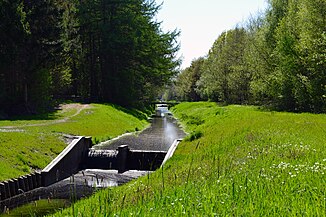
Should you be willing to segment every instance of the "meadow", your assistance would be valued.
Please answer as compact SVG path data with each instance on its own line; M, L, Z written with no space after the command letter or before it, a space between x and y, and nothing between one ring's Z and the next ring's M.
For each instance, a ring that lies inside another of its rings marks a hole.
M160 169L149 175L119 187L106 189L101 191L87 199L78 202L69 208L55 214L54 216L326 216L326 114L299 114L269 111L252 106L220 106L215 103L200 102L198 103L182 103L173 108L173 113L180 121L185 129L189 134L178 147L173 157Z
M54 112L49 114L29 116L30 117L17 117L12 120L0 120L0 181L21 176L34 171L43 169L49 163L67 146L63 136L65 135L92 136L93 144L110 139L127 132L133 132L142 129L147 126L146 115L139 111L135 110L128 110L112 105L108 105L92 104L88 105L76 104L68 104Z

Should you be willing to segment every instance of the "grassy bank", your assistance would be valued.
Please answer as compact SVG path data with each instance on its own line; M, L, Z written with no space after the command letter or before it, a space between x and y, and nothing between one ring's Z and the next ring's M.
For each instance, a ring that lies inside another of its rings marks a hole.
M36 169L42 169L64 149L66 145L62 136L64 134L89 136L93 136L93 142L98 142L106 140L127 132L132 132L144 128L147 124L146 120L137 118L130 113L141 115L141 112L127 110L110 105L101 105L97 104L85 105L74 104L73 106L68 105L54 113L40 116L20 117L13 120L0 120L0 180L14 178L28 173Z
M124 186L102 191L88 199L79 202L72 207L55 215L57 216L179 216L183 215L188 216L326 216L326 181L325 177L326 167L326 115L298 114L261 111L257 107L235 106L220 107L213 103L183 103L174 108L174 114L179 118L190 135L179 146L174 156L163 168L148 176L143 177Z

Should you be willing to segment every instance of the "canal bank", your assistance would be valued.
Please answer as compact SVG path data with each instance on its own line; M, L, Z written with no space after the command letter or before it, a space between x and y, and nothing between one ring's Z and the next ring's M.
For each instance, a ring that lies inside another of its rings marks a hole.
M134 167L136 160L128 161L131 166L126 167L126 171L121 171L114 169L107 169L105 170L94 167L91 170L83 161L83 169L76 172L70 172L73 173L60 181L56 176L60 173L59 169L55 172L52 179L54 184L46 185L27 192L21 191L22 193L8 199L6 203L2 203L1 209L4 211L23 204L40 199L46 199L50 200L57 199L67 199L71 201L72 197L76 200L88 197L98 189L120 185L130 181L131 180L149 173L149 170L141 170ZM127 135L115 140L106 142L96 146L94 146L88 151L110 151L119 150L119 147L123 146L127 146L131 153L144 156L144 153L165 153L160 162L166 161L164 157L168 151L173 142L185 135L178 125L176 120L171 116L168 117L153 117L151 120L151 124L148 128L136 135ZM85 156L84 151L81 156ZM61 162L57 158L55 161ZM69 164L69 159L65 165ZM128 154L129 158L133 155ZM157 168L161 165L158 165L154 168ZM90 141L89 137L86 141Z

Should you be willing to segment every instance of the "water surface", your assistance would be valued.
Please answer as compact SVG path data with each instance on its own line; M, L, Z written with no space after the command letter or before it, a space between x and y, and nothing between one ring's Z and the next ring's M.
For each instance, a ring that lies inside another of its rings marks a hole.
M137 150L146 150L163 151L167 151L172 144L174 140L182 138L186 135L178 124L176 119L171 116L163 117L155 117L151 119L151 125L147 128L141 132L137 134L130 134L123 136L116 140L109 141L102 143L93 147L96 149L109 150L115 150L121 145L128 145L130 149Z

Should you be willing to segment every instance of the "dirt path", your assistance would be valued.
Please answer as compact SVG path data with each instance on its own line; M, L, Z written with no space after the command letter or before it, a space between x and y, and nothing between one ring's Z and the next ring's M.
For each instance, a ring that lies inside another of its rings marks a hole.
M49 121L45 123L33 124L29 124L18 126L4 126L0 127L0 132L13 132L22 131L21 128L28 127L47 126L62 123L64 123L68 121L72 118L80 114L83 110L91 108L91 105L87 104L62 104L64 105L60 105L59 110L65 111L71 109L76 109L76 112L73 114L69 116L62 119Z

